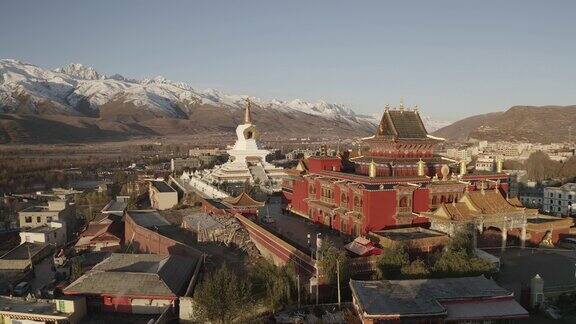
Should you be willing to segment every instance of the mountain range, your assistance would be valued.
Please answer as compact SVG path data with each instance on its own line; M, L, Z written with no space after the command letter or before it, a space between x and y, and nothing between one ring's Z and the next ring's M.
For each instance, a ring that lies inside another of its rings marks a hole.
M574 140L574 133L576 133L576 105L570 106L514 106L503 112L496 112L469 117L437 130L433 134L450 140L461 141L471 139L494 141L516 141L538 143L565 142Z
M268 101L244 95L230 95L214 89L199 90L181 82L174 82L162 77L139 80L127 78L119 74L103 75L91 67L80 64L70 64L64 67L51 70L13 59L0 59L0 143L13 143L60 142L112 139L134 136L166 135L232 132L241 120L246 97L252 100L254 119L262 132L278 136L344 137L368 135L372 133L379 121L379 116L357 114L352 109L341 104L328 103L324 101L310 102L298 99L287 101L273 99ZM424 121L431 132L447 124L424 117Z

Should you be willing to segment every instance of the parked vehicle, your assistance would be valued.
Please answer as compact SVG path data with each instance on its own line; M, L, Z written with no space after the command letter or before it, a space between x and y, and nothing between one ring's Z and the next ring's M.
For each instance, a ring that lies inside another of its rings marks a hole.
M557 245L558 247L566 249L575 250L576 250L576 238L574 238L568 237L570 238L565 238L561 239Z
M14 295L19 296L24 296L30 292L31 288L30 284L27 282L20 282L20 283L16 285L13 291Z

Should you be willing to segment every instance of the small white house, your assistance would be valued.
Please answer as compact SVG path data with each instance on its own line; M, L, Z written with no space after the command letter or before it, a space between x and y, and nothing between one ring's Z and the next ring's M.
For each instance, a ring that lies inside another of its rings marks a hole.
M66 237L66 232L65 223L56 221L52 221L47 223L48 224L38 227L25 229L20 232L21 243L27 242L34 243L43 243L52 244L59 247L65 244L67 240Z

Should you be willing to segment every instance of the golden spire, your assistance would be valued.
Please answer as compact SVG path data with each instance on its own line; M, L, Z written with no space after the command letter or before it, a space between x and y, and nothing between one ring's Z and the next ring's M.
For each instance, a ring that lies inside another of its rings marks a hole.
M404 109L404 100L405 99L401 98L399 108L399 110L403 111Z
M462 176L466 175L467 171L467 167L466 162L463 158L460 162L460 164L459 175Z
M418 168L418 176L425 176L425 169L426 163L421 159L420 159L417 164Z
M377 176L377 168L376 164L373 159L369 165L369 177L374 178Z
M246 104L244 120L244 124L250 124L252 123L251 114L251 102L249 98L245 98Z

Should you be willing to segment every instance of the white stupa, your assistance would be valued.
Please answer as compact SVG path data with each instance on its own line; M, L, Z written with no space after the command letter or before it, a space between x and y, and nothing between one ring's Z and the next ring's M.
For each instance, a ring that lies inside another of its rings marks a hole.
M230 160L212 172L209 177L218 182L244 182L247 180L253 183L257 182L263 184L273 186L280 184L282 178L286 175L282 168L276 167L265 160L266 156L271 152L258 148L257 141L258 133L254 124L252 124L251 113L251 104L248 99L247 102L243 124L237 126L236 131L237 139L232 149L226 151L230 156Z

